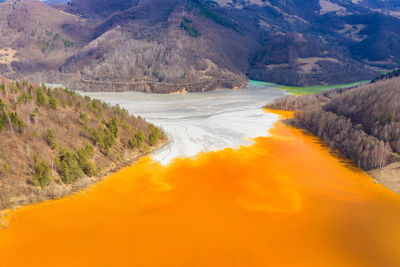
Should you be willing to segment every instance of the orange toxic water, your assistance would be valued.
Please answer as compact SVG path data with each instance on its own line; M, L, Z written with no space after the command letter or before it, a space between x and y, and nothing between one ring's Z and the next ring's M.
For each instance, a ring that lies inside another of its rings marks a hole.
M314 137L308 136L279 122L271 132L271 137L257 138L252 146L201 154L193 159L177 159L166 167L147 158L110 176L100 185L69 198L22 208L14 213L7 229L0 231L0 266L171 266L263 266L400 266L400 197L380 185L375 184L370 177L354 168L347 167L320 145Z

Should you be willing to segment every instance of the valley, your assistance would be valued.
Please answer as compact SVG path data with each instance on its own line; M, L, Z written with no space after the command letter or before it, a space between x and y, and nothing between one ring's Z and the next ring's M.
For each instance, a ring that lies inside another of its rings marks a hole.
M236 266L331 266L400 267L400 85L400 4L393 0L36 0L0 0L0 267L107 266L205 266L231 267Z
M60 83L73 90L96 91L134 91L164 93L185 90L189 92L201 92L224 88L245 88L248 78L289 86L316 86L334 84L345 84L363 80L371 80L383 72L387 72L399 67L400 41L397 30L400 25L400 20L389 12L398 12L398 7L387 4L378 5L375 1L346 1L342 0L320 1L222 1L195 0L85 1L48 1L50 5L36 0L24 1L8 0L0 4L1 32L0 51L13 51L13 59L4 55L0 61L0 74L12 79L26 79L31 82Z
M269 102L283 93L279 90L250 88L242 91L227 91L193 95L146 95L138 93L96 94L111 103L119 103L136 115L142 114L162 124L171 141L166 150L161 150L110 176L100 183L71 197L2 213L5 230L0 230L0 259L5 266L81 266L123 266L129 264L144 266L179 266L184 265L207 266L259 266L272 265L325 266L396 266L400 263L399 252L400 244L395 237L400 233L399 222L400 196L378 184L348 161L337 158L316 138L281 122L292 116L292 112L263 113L261 107L250 108L254 98ZM185 139L210 149L195 155L185 151ZM224 137L228 132L232 134L229 143L223 138L224 143L213 150L219 136ZM253 138L250 143L242 143L243 136L251 134L265 136ZM214 103L208 108L202 104L205 98ZM160 106L160 113L154 112L149 105ZM199 136L193 136L193 128L202 129ZM193 102L205 108L191 108ZM19 257L21 249L26 257ZM185 131L174 129L185 126ZM224 113L216 112L223 107ZM220 108L212 110L218 104ZM247 132L240 134L243 128Z

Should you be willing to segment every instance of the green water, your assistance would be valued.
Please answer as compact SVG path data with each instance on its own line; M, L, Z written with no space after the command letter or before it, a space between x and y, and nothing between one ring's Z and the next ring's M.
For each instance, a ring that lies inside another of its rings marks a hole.
M347 88L356 86L368 83L370 82L369 80L361 81L345 84L324 85L320 85L304 87L299 87L287 86L266 82L253 80L249 80L248 86L261 87L273 87L278 88L282 90L288 91L290 93L298 95L312 94L321 92L333 89L342 88Z

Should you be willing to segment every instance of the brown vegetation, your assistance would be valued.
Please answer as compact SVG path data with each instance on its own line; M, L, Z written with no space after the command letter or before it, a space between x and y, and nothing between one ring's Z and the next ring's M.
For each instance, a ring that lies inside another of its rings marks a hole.
M183 36L180 29L170 33L177 37L172 38L161 33L158 39L150 41L133 39L131 35L115 28L101 36L86 46L81 51L70 58L62 68L62 73L69 73L77 69L81 69L79 76L74 79L68 78L64 83L71 87L86 90L107 91L111 88L115 91L125 91L129 90L162 93L185 89L189 91L206 91L218 88L246 87L247 78L242 74L222 69L212 62L219 59L216 56L212 61L204 59L198 51L200 48L199 43L188 36ZM115 47L110 50L109 43L116 43Z
M269 82L288 85L301 85L306 86L318 84L331 84L346 83L354 81L354 76L359 80L367 80L376 75L374 71L366 69L363 65L356 61L343 55L336 47L327 47L325 43L309 34L299 34L295 32L280 36L275 36L267 40L263 47L259 52L255 54L252 60L252 67L248 74L254 79L269 81Z
M202 18L188 19L194 16L181 8L183 2L165 1L106 1L83 1L55 8L38 1L18 2L11 4L0 4L0 32L2 36L0 43L0 49L16 51L14 59L0 64L0 72L8 78L62 84L74 89L97 91L125 91L129 90L164 93L180 90L193 91L205 91L221 88L246 87L247 80L242 69L231 61L249 53L248 48L254 46L255 42L246 39L236 32L233 36L221 26L207 35L206 39L198 38L200 30L213 28L210 21ZM231 49L226 49L220 45L227 42L228 37ZM247 58L241 58L237 65L247 64ZM185 29L181 27L182 21L190 22ZM208 68L208 62L212 62L213 68Z
M148 153L160 145L166 140L162 131L142 119L131 116L123 109L118 106L111 106L98 100L80 96L70 90L58 88L54 89L47 88L43 85L32 85L25 82L14 82L2 78L0 85L0 209L16 205L39 201L49 198L57 198L95 182L100 177L112 169L132 161L138 157Z
M338 150L349 158L360 167L367 170L383 167L394 160L399 160L395 153L400 153L400 78L395 78L388 80L384 80L354 88L346 89L339 89L315 95L298 97L290 96L278 100L268 106L269 108L289 110L295 110L295 116L289 123L311 132L321 138L327 145Z
M331 12L321 14L318 2L309 0L264 2L234 1L220 5L213 1L205 0L100 0L73 1L51 7L37 0L17 1L10 0L0 6L0 55L0 73L10 78L67 85L71 89L110 91L125 91L130 90L161 93L180 91L206 91L223 87L238 88L246 86L246 74L249 78L290 85L308 85L334 83L344 83L373 78L379 70L396 68L400 49L397 30L400 24L397 19L381 14L373 14L357 5L345 8L355 11L341 16ZM1 52L7 49L17 52L13 58Z
M45 73L55 70L64 61L77 50L81 47L83 43L87 42L89 30L85 21L74 15L66 13L48 6L40 1L8 1L0 5L0 33L2 37L0 41L0 48L4 50L16 51L14 58L6 69L0 73L10 78L26 78L31 74Z

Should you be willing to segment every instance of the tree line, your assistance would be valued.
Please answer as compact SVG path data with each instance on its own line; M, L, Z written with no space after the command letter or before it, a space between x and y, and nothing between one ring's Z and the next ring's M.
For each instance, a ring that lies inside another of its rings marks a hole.
M288 96L271 103L268 107L273 109L294 110L294 119L288 120L290 124L308 131L322 139L325 144L339 151L350 159L361 168L368 170L385 166L391 161L392 152L400 153L400 78L392 78L353 88L334 90L317 94L297 97L293 96Z

